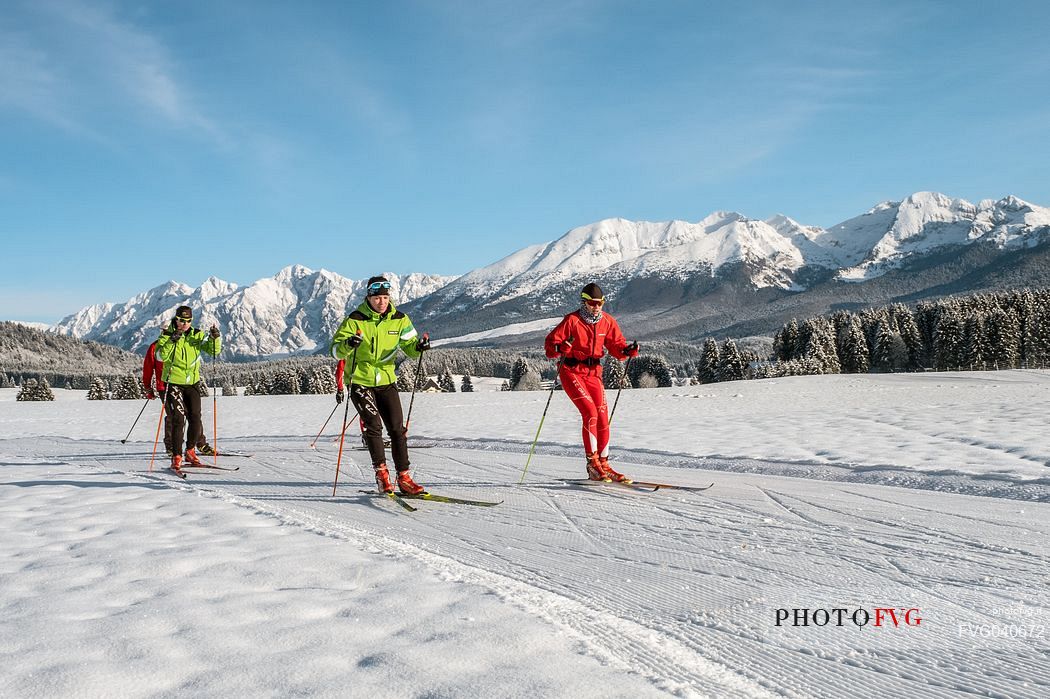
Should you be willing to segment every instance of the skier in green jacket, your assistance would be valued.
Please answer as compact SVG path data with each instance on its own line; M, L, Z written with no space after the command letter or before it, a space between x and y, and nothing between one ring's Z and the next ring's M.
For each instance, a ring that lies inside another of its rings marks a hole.
M220 332L214 324L207 333L192 327L192 311L189 306L178 306L174 317L156 342L155 347L156 358L164 363L163 380L167 385L165 404L166 410L172 421L172 446L171 469L181 476L183 462L183 438L184 430L188 424L187 445L197 445L202 435L201 406L201 396L197 385L200 381L201 352L205 351L217 357L221 349ZM190 446L185 453L185 463L189 465L201 465L194 446Z
M423 487L414 482L409 472L409 459L406 428L397 387L394 361L399 349L413 359L430 348L428 335L418 336L409 318L394 307L390 300L390 282L381 275L368 279L365 301L345 319L334 335L331 345L331 354L338 360L345 360L345 381L350 389L350 398L365 425L364 438L372 460L377 486L381 492L394 492L387 468L382 432L384 424L391 443L391 452L397 473L397 486L403 494L418 494L424 492Z

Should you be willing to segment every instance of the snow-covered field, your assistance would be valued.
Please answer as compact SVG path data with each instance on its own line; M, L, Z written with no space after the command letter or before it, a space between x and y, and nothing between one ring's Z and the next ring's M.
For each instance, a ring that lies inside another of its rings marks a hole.
M714 487L703 493L564 484L557 479L583 476L578 415L561 393L555 395L524 485L517 484L548 393L417 394L412 420L414 474L436 494L504 501L492 509L420 501L414 514L364 492L373 486L365 451L346 451L337 495L331 497L337 447L329 437L307 448L333 404L323 396L218 398L219 446L256 454L219 461L240 471L194 474L185 482L148 465L159 405L154 401L126 445L120 444L142 403L85 401L82 392L57 390L54 403L16 403L12 388L0 391L0 697L114 696L597 697L689 696L1042 697L1050 695L1050 504L1050 372L802 377L623 393L612 427L618 468L640 479ZM212 400L205 399L205 424L211 429Z

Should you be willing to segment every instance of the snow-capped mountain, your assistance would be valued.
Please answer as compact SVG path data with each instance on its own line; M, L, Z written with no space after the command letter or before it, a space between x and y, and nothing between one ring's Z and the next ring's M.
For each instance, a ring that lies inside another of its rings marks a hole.
M816 235L815 242L839 254L842 268L837 277L850 282L874 278L899 267L911 257L947 247L966 246L978 241L988 242L1001 249L1031 246L1039 242L1045 231L1041 230L1050 225L1050 209L1035 206L1012 196L997 201L985 200L976 205L962 199L954 199L938 193L918 192L899 202L883 202L861 216L846 221Z
M214 322L223 329L224 353L231 357L257 357L313 351L327 343L340 322L363 299L366 280L352 280L326 270L314 271L300 265L285 267L273 278L265 278L243 287L211 277L196 289L177 282L169 282L136 296L122 304L100 304L88 307L62 320L54 327L60 333L116 345L137 352L144 350L157 336L178 305L186 304L195 310L195 326L205 328ZM456 277L419 274L399 275L387 273L393 297L397 303L411 300L445 285Z
M786 319L906 299L910 300L991 288L1050 284L1050 210L1010 196L975 204L936 193L918 192L901 201L879 203L866 213L826 229L797 222L783 214L761 221L733 212L715 212L700 221L640 222L611 218L573 229L552 242L529 246L457 278L418 274L390 276L398 305L434 337L503 344L530 343L543 331L538 319L558 317L577 305L579 289L590 280L600 283L610 301L609 310L630 323L639 337L691 339L703 336L768 333ZM123 303L90 306L58 323L58 331L139 351L150 342L178 304L189 303L204 326L217 321L233 357L255 357L314 351L326 344L337 324L363 297L363 284L324 270L316 272L297 265L242 288L212 277L196 289L172 281Z
M872 304L904 289L923 295L921 279L902 284L897 273L873 286L869 283L906 268L915 261L929 264L945 251L982 247L999 254L1037 245L1050 239L1050 210L1011 197L974 204L935 193L918 192L901 201L879 203L868 212L827 229L801 224L781 213L763 222L734 212L717 212L697 223L678 221L656 223L609 219L571 230L556 241L524 248L491 265L473 271L406 307L418 324L426 322L442 326L445 336L462 336L517 324L571 310L581 286L591 280L601 284L617 313L636 314L649 333L676 336L731 329L761 313L790 314L788 297L807 303L814 297L848 296L850 302L870 291ZM941 287L953 284L953 278L935 277ZM836 299L813 301L830 310ZM844 283L860 287L846 291Z

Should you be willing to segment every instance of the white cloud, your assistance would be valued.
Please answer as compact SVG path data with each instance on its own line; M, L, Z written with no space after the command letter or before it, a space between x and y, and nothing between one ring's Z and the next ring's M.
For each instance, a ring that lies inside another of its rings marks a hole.
M178 77L179 65L161 40L144 29L116 17L108 6L72 0L34 3L17 15L19 26L13 29L13 16L0 29L0 103L64 129L97 137L109 127L110 114L140 112L144 122L165 124L222 141L222 130L206 113L193 94L193 89Z

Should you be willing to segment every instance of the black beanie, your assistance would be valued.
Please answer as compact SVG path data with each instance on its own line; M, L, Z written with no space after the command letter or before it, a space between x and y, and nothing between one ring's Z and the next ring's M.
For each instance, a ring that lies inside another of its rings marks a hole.
M389 295L390 293L389 288L382 288L373 293L369 288L371 285L377 282L385 282L389 285L389 280L383 276L378 276L370 277L366 285L366 296Z
M181 317L192 317L192 310L189 306L185 305L181 305L175 310L175 315Z
M603 299L604 295L601 289L597 284L592 282L588 284L582 289L581 296L585 295L591 299Z

